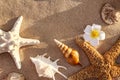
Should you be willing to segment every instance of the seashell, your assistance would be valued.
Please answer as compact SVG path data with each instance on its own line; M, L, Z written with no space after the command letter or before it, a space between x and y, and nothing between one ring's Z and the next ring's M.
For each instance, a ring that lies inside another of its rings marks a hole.
M23 75L23 74L13 72L8 75L7 80L25 80L25 79Z
M101 16L102 18L105 23L109 24L113 24L117 22L118 22L118 21L120 18L120 12L117 11L111 4L107 3L102 7Z
M32 57L30 57L31 61L35 64L36 70L40 78L42 75L43 77L52 78L54 80L55 80L55 76L54 78L55 73L58 73L62 76L67 79L67 77L59 71L57 70L60 68L62 68L67 69L63 66L56 65L58 64L56 63L60 60L58 59L52 62L50 59L50 57L46 58L45 59L45 55L46 55L48 54L44 54L40 56L39 55L34 58Z
M58 46L64 55L66 59L69 64L76 65L80 64L82 66L79 60L79 53L75 50L71 48L59 41L55 39L54 40L55 42Z

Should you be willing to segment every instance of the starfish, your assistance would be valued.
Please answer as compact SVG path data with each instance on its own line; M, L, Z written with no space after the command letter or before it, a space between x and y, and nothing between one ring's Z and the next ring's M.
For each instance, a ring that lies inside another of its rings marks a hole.
M74 74L69 77L68 80L83 80L93 77L98 79L99 80L112 80L112 78L120 76L120 67L119 65L115 63L116 58L119 56L120 52L120 36L118 40L112 47L112 48L105 52L104 55L101 55L95 48L85 41L81 40L83 39L77 38L76 37L76 42L84 51L87 55L90 61L90 64L92 65L88 66L77 73Z
M10 54L14 60L15 63L18 69L21 69L21 62L19 52L20 47L28 45L32 45L40 43L40 41L38 40L32 39L28 39L20 37L19 32L20 32L20 28L23 18L24 17L20 16L15 23L13 27L10 31L6 32L0 29L0 54L6 52L10 53Z

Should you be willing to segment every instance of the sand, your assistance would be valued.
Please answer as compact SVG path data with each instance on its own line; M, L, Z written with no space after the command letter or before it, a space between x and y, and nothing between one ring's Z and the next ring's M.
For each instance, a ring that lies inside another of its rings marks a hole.
M27 46L23 47L20 49L20 53L22 64L22 69L20 70L17 69L13 60L11 57L9 53L0 54L0 80L8 75L8 73L13 72L18 72L23 73L26 78L26 80L50 80L46 78L39 78L36 72L35 67L31 61L30 61L29 57L34 57L37 55L41 55L48 52L48 56L51 56L53 61L59 58L61 60L57 63L68 68L67 70L61 69L59 70L67 76L69 76L78 71L89 65L89 61L86 55L76 44L74 38L75 36L83 34L84 29L88 24L92 25L93 23L102 25L102 30L105 31L106 35L106 39L104 41L100 41L100 45L97 48L99 52L103 53L109 49L115 42L120 35L120 22L117 23L112 25L108 25L103 22L100 15L101 8L104 4L108 2L112 4L111 5L115 6L116 9L120 11L120 0L0 0L0 28L6 31L9 31L13 26L18 16L23 15L24 19L21 27L20 34L22 37L29 38L38 39L42 42L41 43L40 45L32 46ZM64 57L56 45L53 40L55 38L61 41L71 47L79 51L81 63L83 64L83 67L77 66L72 66L70 65L66 62ZM57 74L56 74L56 80L66 80L61 76ZM117 60L117 63L120 63L120 56Z

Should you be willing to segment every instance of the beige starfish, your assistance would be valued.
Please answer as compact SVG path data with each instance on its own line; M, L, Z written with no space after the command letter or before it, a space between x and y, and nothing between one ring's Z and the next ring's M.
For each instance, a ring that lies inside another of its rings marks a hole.
M109 51L108 51L104 53L106 54L102 55L92 46L88 43L84 41L83 40L78 38L76 39L76 43L82 48L87 55L90 61L91 65L83 69L77 73L74 74L67 79L70 80L84 80L92 77L97 78L99 79L97 80L112 80L112 78L120 76L120 66L118 66L115 62L116 58L119 56L120 52L120 36L118 40L115 44Z
M35 39L29 39L20 37L19 32L20 32L20 28L23 18L24 17L20 16L15 23L12 29L8 32L6 32L0 29L0 54L5 52L9 52L12 57L13 58L16 65L18 69L21 69L21 62L19 54L19 48L23 46L30 45L32 45L40 43L40 41Z

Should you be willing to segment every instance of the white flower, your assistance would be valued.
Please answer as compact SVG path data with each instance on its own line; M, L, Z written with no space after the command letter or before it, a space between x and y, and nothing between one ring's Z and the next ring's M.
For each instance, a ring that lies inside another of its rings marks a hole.
M84 40L88 42L90 42L91 45L96 46L99 44L99 40L104 40L105 38L105 32L101 31L101 25L93 24L92 26L88 25L86 27L84 31L85 32L83 36Z

